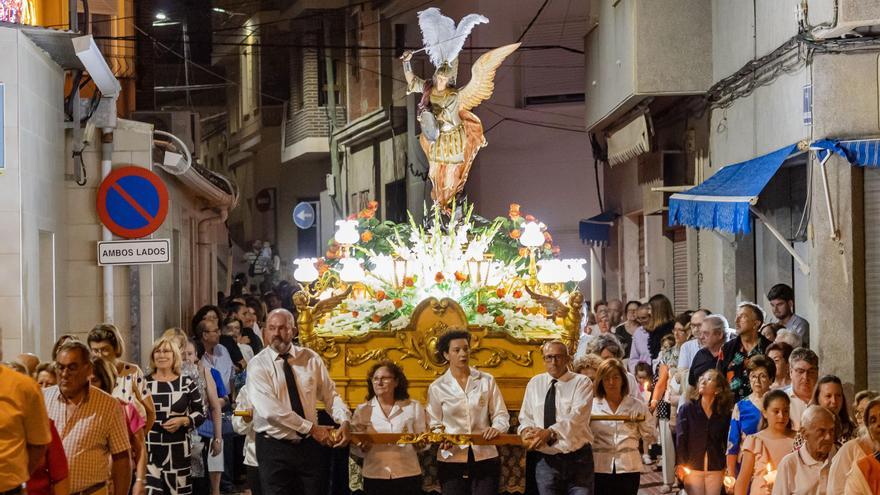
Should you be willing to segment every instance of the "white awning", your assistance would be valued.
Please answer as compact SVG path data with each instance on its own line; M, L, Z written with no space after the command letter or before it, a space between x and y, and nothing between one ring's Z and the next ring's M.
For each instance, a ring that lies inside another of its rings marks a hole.
M613 133L607 138L608 160L609 165L613 166L634 158L644 153L650 152L650 144L647 117L643 114L634 119L624 127Z

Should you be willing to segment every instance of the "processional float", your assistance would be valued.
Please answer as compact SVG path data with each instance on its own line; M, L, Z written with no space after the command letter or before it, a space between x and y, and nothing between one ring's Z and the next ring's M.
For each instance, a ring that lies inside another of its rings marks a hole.
M547 227L512 203L508 215L490 221L473 214L473 206L457 199L461 195L471 166L479 150L487 144L480 119L470 111L493 94L495 71L519 46L519 42L487 51L472 64L470 81L459 90L456 86L459 53L472 28L489 20L478 13L465 16L458 25L434 7L418 13L425 51L436 70L431 80L423 80L411 73L410 51L402 57L409 91L423 93L417 116L423 130L419 141L429 161L433 203L422 222L395 223L376 219L376 201L349 218L335 222L338 228L324 257L295 260L294 277L302 287L294 296L300 342L322 356L341 396L350 404L359 404L367 394L366 376L370 366L385 358L401 365L408 379L411 397L425 402L428 387L447 367L435 354L438 337L449 328L466 328L471 332L472 365L494 374L509 408L518 411L529 378L544 371L540 348L548 340L560 339L573 355L580 335L582 296L576 284L586 278L585 259L561 259ZM374 435L368 438L375 443L484 443L479 437L433 431L418 435ZM492 443L522 444L515 435L503 435Z

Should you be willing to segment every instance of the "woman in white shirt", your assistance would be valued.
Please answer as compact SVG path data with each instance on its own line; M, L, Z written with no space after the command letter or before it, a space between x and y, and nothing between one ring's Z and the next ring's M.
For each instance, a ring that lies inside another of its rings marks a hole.
M481 434L484 439L491 440L509 429L509 413L494 377L469 366L470 350L470 333L463 329L451 329L439 337L436 347L437 359L449 363L449 369L428 387L428 411L430 428L442 426L447 434ZM494 495L498 493L500 466L497 449L492 445L459 446L441 445L438 451L438 476L443 495Z
M591 421L591 428L594 436L593 445L595 468L595 494L634 495L638 493L640 473L643 468L642 458L638 450L640 441L644 440L649 445L654 441L656 434L652 419L644 402L635 399L629 395L629 384L626 378L626 370L618 359L606 359L597 369L591 415L623 415L633 417L642 416L644 420L640 422L628 421Z
M426 430L427 422L425 411L420 402L409 399L407 378L400 367L391 361L381 361L370 369L367 379L368 394L366 402L359 405L353 415L352 426L353 432L370 433L421 433ZM412 445L380 444L373 445L368 442L360 442L352 446L352 451L356 456L364 458L363 466L364 490L367 495L382 494L405 494L421 492L421 468L416 450Z

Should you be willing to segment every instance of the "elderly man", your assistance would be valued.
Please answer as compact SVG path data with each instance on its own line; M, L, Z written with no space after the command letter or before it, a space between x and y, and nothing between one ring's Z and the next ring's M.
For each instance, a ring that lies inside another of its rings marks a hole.
M789 371L791 379L791 388L787 391L791 399L790 410L790 418L795 430L799 429L801 422L801 418L812 398L813 390L818 380L818 356L810 349L801 347L794 350L789 357Z
M775 482L773 486L773 495L823 495L827 493L827 485L831 462L835 452L835 417L828 409L815 405L809 407L803 414L803 421L801 432L805 440L805 444L793 452L786 455L779 464Z
M0 366L0 493L7 495L16 495L23 492L22 486L43 460L47 447L52 438L45 406L39 389L33 380L5 366ZM2 361L2 347L0 347L0 361Z
M519 417L520 424L518 432L529 450L537 450L535 473L535 479L540 495L547 495L565 493L569 495L592 495L594 486L594 469L591 445L593 437L589 424L593 397L592 382L585 376L567 370L570 359L567 347L561 341L549 341L542 348L542 357L547 371L532 378L528 383Z
M723 357L722 352L722 348L726 339L726 330L728 326L728 322L724 316L717 314L712 314L705 317L701 326L701 340L704 344L702 349L697 352L689 369L688 376L688 384L692 387L696 386L698 379L702 374L711 369L720 369Z
M612 299L608 301L607 306L609 324L612 329L620 324L622 320L624 308L623 302L619 299Z
M794 292L792 288L785 284L777 284L771 288L767 295L774 317L786 328L793 331L801 340L803 347L809 348L810 332L809 322L803 318L794 313Z
M263 333L266 346L248 365L247 393L253 406L256 456L259 461L262 492L271 495L294 492L309 495L325 494L328 484L326 467L329 463L326 447L346 447L350 438L350 411L340 396L321 357L310 349L291 344L298 332L293 315L285 309L275 309L269 315ZM318 424L317 404L320 400L335 421L341 425L338 435L331 428Z
M108 472L112 481L114 495L127 495L130 485L131 475L129 432L119 401L101 390L90 386L92 371L89 348L83 343L78 341L69 341L61 346L56 357L56 366L59 384L42 390L49 418L53 420L59 431L68 460L70 477L70 493L74 495L106 495L108 491Z
M735 324L737 336L723 345L722 350L722 372L726 377L737 402L751 395L751 387L748 377L747 367L751 358L757 355L764 355L771 342L759 332L764 320L764 312L759 306L750 302L744 302L738 305Z
M701 331L703 322L711 313L708 309L698 309L692 313L690 321L690 329L691 333L694 338L687 341L681 346L677 368L681 370L690 368L697 353L701 348L705 346L703 340Z

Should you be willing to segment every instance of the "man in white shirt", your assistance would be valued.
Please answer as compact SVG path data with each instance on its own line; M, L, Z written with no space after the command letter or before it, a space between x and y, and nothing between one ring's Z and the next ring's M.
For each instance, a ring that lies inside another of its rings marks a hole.
M276 309L269 314L263 334L268 345L249 364L247 385L248 395L254 410L253 427L256 434L256 457L259 461L261 485L265 494L294 493L316 495L326 493L328 484L326 467L330 463L326 447L344 448L350 440L350 411L337 392L322 358L312 350L292 345L292 340L298 334L293 315L285 309ZM318 424L317 402L323 402L328 412L341 427L335 433L332 428Z
M587 376L573 373L567 369L570 359L567 348L561 341L549 341L542 348L542 355L547 371L532 378L528 383L519 417L520 424L518 432L529 450L538 450L535 472L535 479L540 495L563 493L570 495L592 495L594 487L594 467L591 445L593 437L589 426L593 395L592 383Z
M807 408L803 416L803 424L801 430L805 442L803 446L784 457L780 463L773 489L773 495L825 495L827 491L827 485L830 468L835 449L835 417L828 409L815 405Z
M794 350L789 357L789 366L791 381L791 387L787 391L791 399L790 410L790 417L794 429L798 430L801 425L801 418L812 398L812 392L818 380L818 357L816 353L806 348L801 347Z

